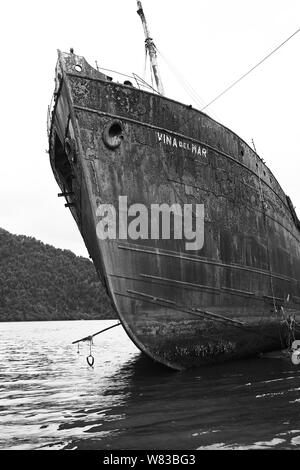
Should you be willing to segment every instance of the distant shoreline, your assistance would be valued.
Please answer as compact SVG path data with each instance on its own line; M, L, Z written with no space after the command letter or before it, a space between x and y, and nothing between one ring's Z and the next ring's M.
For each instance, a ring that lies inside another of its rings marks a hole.
M100 320L117 318L105 289L98 278L95 268L91 260L77 256L69 250L59 249L28 236L12 234L0 227L0 322L51 321Z

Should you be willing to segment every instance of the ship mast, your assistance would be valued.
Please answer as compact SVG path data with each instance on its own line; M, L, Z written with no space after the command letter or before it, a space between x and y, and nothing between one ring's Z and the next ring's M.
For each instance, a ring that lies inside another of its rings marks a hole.
M137 0L137 5L138 9L137 12L141 19L144 31L145 37L145 42L146 50L149 53L150 61L154 76L158 92L163 95L164 93L163 85L161 79L158 67L156 49L156 47L151 37L143 10L141 2Z

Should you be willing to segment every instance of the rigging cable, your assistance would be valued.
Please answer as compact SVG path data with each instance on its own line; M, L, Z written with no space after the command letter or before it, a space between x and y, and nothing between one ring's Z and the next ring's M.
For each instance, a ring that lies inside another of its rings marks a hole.
M157 90L148 83L143 79L136 74L137 73L132 73L131 75L119 72L115 70L105 68L101 67L98 67L98 71L104 71L109 72L131 79L134 78L136 82L138 77L138 81L139 79L141 83L139 83L138 84L139 89L141 84L146 88L149 88L155 92L156 93L158 93Z
M201 109L201 111L202 111L208 107L222 96L228 91L232 88L244 78L248 75L277 51L291 39L299 32L300 32L300 28L299 28L290 36L279 45L266 56L261 60L247 72L235 81L223 91L217 95L217 96Z
M157 49L157 51L166 64L174 74L186 92L199 107L200 109L204 104L205 106L205 101L201 98L192 86L186 81L182 75L171 62L167 60L165 56Z

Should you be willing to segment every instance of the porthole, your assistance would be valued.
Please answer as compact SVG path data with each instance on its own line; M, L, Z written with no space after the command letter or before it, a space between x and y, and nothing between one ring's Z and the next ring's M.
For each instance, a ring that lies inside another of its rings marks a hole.
M103 132L103 140L106 146L112 149L119 147L124 137L123 125L122 125L121 121L117 120L116 120L111 122L111 123L107 125Z
M74 67L75 70L80 73L82 70L82 66L80 64L76 64Z

